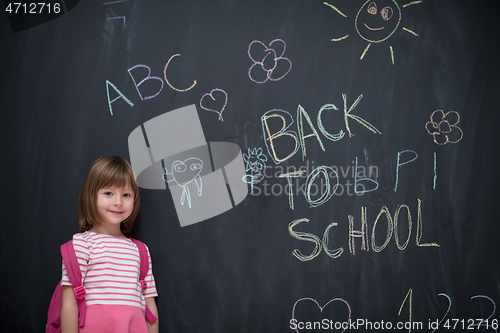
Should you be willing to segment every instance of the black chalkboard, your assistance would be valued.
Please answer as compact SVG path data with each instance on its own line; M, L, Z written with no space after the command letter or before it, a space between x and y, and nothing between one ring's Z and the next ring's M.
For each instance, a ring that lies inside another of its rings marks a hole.
M496 189L499 183L498 133L500 94L498 1L448 0L328 0L112 1L69 1L63 14L44 23L13 27L7 12L0 14L1 132L0 325L1 332L43 332L51 293L60 276L59 246L77 232L76 203L87 168L101 155L119 155L129 159L129 134L150 119L193 104L207 142L229 142L241 147L249 194L235 207L214 217L182 227L173 205L180 198L168 190L141 189L141 212L132 234L150 246L157 285L161 332L304 332L315 325L335 331L367 331L431 332L441 322L439 332L465 331L496 332L500 316L496 308L500 301L500 226L496 210L500 203ZM193 135L188 127L177 143Z

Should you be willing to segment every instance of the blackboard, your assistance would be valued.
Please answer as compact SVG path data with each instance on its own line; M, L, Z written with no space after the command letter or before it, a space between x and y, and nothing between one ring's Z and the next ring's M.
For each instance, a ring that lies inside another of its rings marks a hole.
M130 159L127 139L132 131L154 117L194 104L207 142L227 142L239 145L247 168L248 194L236 207L204 221L181 227L173 202L180 199L167 190L141 189L141 212L132 234L150 246L159 295L157 300L162 332L303 332L315 325L341 332L348 319L360 326L348 326L348 331L430 332L441 322L439 332L475 330L494 333L498 324L500 231L498 214L499 148L498 131L500 32L497 1L435 0L329 0L111 1L71 1L62 15L43 23L13 27L7 12L0 15L1 132L0 323L1 332L43 332L50 295L60 276L59 246L77 232L76 202L87 169L98 156L117 155Z

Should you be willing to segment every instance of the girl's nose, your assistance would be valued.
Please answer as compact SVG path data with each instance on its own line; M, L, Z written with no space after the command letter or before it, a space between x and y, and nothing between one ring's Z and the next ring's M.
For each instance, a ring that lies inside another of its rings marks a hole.
M122 202L122 200L120 196L116 196L114 199L114 206L121 206Z

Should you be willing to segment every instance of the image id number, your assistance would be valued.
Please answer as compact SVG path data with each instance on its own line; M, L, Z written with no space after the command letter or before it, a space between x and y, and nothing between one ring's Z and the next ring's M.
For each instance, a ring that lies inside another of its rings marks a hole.
M461 319L448 319L441 325L446 329L452 329L450 330L460 329L464 330L465 329L469 330L470 329L478 329L482 326L496 330L497 330L498 326L498 320L496 319L491 320L487 319L467 319L469 320Z
M56 14L61 12L61 4L59 3L30 2L9 2L6 8L6 12L10 14L27 14L56 13Z

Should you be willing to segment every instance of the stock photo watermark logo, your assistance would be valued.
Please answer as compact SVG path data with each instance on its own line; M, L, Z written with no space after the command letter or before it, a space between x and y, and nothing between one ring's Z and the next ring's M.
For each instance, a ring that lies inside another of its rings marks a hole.
M195 105L191 105L170 111L149 120L132 131L129 136L128 143L131 163L139 186L146 189L170 190L181 226L187 226L221 214L231 209L244 200L248 193L248 186L242 179L246 173L242 155L239 146L233 143L225 142L206 142L205 138Z
M303 195L312 206L317 206L325 202L333 196L359 196L378 189L378 167L373 165L359 165L357 158L349 165L315 166L313 161L306 160L299 166L267 165L267 156L263 153L261 148L252 148L242 155L246 165L247 174L242 180L250 185L250 195L278 196L285 195L289 196L291 209L293 209L293 196Z

